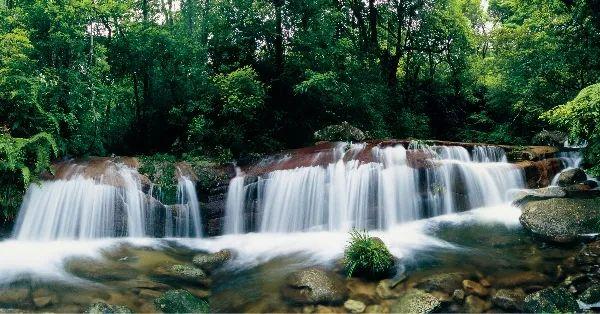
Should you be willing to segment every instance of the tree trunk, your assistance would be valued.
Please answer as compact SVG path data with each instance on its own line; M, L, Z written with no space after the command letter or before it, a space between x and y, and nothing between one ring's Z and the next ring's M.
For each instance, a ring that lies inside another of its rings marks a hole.
M276 32L274 41L275 55L275 75L278 80L283 72L284 55L283 38L282 12L282 8L285 0L274 0L275 11L276 21Z

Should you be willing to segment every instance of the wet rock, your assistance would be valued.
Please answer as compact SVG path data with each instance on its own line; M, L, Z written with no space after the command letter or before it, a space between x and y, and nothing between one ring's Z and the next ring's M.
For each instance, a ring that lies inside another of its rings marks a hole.
M557 182L558 185L562 187L584 182L587 180L587 176L583 170L579 168L575 168L573 169L568 169L560 173Z
M331 313L346 313L346 311L342 308L329 306L319 305L316 307L315 313L324 313L322 314Z
M461 303L464 301L465 297L465 291L461 289L458 289L453 292L452 297L454 301Z
M302 307L302 313L306 313L306 314L310 313L314 313L315 311L315 306L313 305L307 305Z
M218 252L210 254L198 254L193 257L192 263L196 266L204 270L209 272L219 267L232 258L232 251L224 249Z
M348 292L344 281L342 277L335 273L326 271L318 268L307 268L295 272L289 275L286 279L286 284L282 289L282 293L284 298L292 302L300 304L341 304L347 298Z
M98 302L89 306L85 311L85 313L94 314L120 314L133 313L130 309L124 306L120 305L113 305L102 302Z
M389 312L388 309L383 306L376 304L374 305L370 305L366 307L365 312L366 313L385 313Z
M508 287L527 286L542 285L547 284L550 280L547 276L541 273L532 271L526 271L524 272L520 272L507 274L500 277L495 280L494 284L499 287Z
M391 313L431 313L437 310L441 307L441 301L437 298L429 293L422 290L416 289L409 289L394 303L392 304L391 309Z
M153 301L154 302L156 309L165 313L207 313L211 311L207 301L196 297L186 290L180 289L176 290L170 290L166 292L161 296Z
M25 288L10 288L6 289L0 289L0 305L16 306L20 306L29 303L29 290Z
M398 293L394 291L393 290L391 286L393 282L391 280L387 279L379 282L375 289L376 293L377 296L381 299L389 299L393 298L398 297Z
M480 284L474 281L468 280L463 280L462 284L463 286L464 291L468 294L474 294L480 296L487 296L489 293L488 289L484 287Z
M424 290L429 292L434 291L442 291L451 294L454 290L462 288L462 281L465 275L462 273L441 273L443 274L438 274L427 277L421 280L417 283L416 287Z
M127 280L135 278L137 275L136 270L126 264L118 263L107 263L89 258L82 258L80 259L74 259L67 261L65 267L67 271L79 277L94 280Z
M351 313L361 313L365 311L366 307L366 306L363 302L355 300L349 299L344 304L344 308Z
M34 305L38 308L42 308L53 304L57 304L58 298L57 294L45 288L39 288L32 293L32 297Z
M464 304L464 311L468 313L481 313L491 308L491 304L488 302L478 297L473 295L470 295L466 297Z
M523 305L525 294L522 289L508 290L510 289L499 289L494 295L491 299L492 304L504 310L511 312L517 311L519 312L523 311Z
M581 268L585 271L590 272L595 270L599 268L600 262L600 241L595 241L585 245L577 254L574 259L575 265Z
M155 269L153 275L168 281L171 280L188 282L189 283L198 284L206 286L210 284L210 281L204 271L191 265L181 264L177 264L173 265L165 266L160 266Z
M154 299L160 297L160 296L162 293L158 291L149 289L140 289L138 293L139 296L143 298L150 299Z
M598 224L598 217L600 213L600 197L592 198L555 198L529 202L522 206L522 213L520 217L520 221L524 228L539 236L549 240L562 243L571 242L583 235L592 233L596 233L600 231L600 224Z
M587 180L582 183L588 186L592 189L597 188L598 186L598 182L594 180Z
M542 312L547 313L556 313L575 312L580 311L578 304L573 295L563 288L547 288L529 295L524 300L524 312L533 312L538 313Z
M564 188L556 186L551 186L537 189L521 190L512 195L513 201L514 206L520 206L530 201L547 199L552 198L559 198L566 197L567 194Z
M579 297L579 300L587 304L591 304L595 303L600 302L600 286L599 284L595 284L586 289Z

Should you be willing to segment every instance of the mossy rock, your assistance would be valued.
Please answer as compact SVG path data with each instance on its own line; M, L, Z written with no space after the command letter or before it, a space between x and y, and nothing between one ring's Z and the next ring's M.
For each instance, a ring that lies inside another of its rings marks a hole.
M125 306L119 305L113 305L102 302L99 302L92 304L86 309L84 313L95 314L125 314L134 313L130 309Z
M391 313L431 313L437 311L441 306L441 301L433 295L421 290L417 289L408 289L391 307Z
M586 289L579 297L579 300L587 304L592 304L600 302L600 285L596 284L595 284Z
M210 306L206 300L196 297L186 290L180 289L176 290L170 290L166 292L161 296L153 301L157 310L166 313L210 313Z
M526 296L524 303L524 308L525 312L536 313L571 313L580 311L579 305L571 293L570 293L564 288L547 288Z

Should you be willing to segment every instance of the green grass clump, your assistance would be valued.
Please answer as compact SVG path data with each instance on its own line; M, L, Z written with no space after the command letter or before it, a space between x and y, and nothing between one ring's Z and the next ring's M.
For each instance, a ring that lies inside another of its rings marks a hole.
M354 275L374 279L384 278L393 274L395 262L393 256L383 242L378 237L372 237L365 231L361 232L357 230L350 231L351 238L348 245L345 250L344 263L346 271L349 277Z

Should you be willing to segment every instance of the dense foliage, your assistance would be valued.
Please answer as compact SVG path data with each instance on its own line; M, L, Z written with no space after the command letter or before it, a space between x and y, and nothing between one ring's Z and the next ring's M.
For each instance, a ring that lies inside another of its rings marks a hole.
M425 138L519 144L528 144L536 134L562 129L590 140L590 152L597 148L598 135L573 132L568 123L559 122L562 110L544 120L539 115L574 98L582 88L600 82L600 9L598 0L292 0L60 0L0 0L0 124L12 138L29 138L43 131L55 139L60 156L167 153L176 155L189 154L225 160L313 143L315 133L344 121L373 138ZM539 141L553 140L548 132Z
M345 250L344 257L344 262L346 271L349 277L354 275L374 279L383 278L390 275L393 275L395 263L394 258L381 239L369 236L367 232L362 232L354 230L350 232L351 238Z
M600 83L585 87L574 99L543 114L543 118L569 131L570 138L575 141L580 140L586 140L589 144L585 155L587 162L593 165L590 170L595 174L600 176Z

